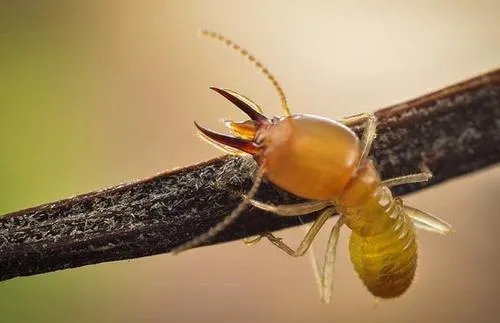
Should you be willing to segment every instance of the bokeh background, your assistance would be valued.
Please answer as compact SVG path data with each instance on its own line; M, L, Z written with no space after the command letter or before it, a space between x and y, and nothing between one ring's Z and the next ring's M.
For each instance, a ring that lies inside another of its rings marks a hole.
M207 89L213 85L237 89L260 103L271 114L279 114L279 101L268 81L240 56L216 42L198 36L201 28L219 31L247 47L274 72L286 90L293 111L319 114L334 118L390 105L460 81L500 66L500 1L487 1L243 1L0 1L0 214L140 178L173 168L199 162L221 154L197 138L191 121L196 120L208 127L221 130L221 118L243 118L231 105ZM63 271L0 283L0 322L412 322L499 322L500 252L498 243L500 180L500 170L497 166L407 197L407 201L444 218L455 226L456 234L446 237L424 233L420 235L421 256L416 282L402 298L377 304L356 276L348 259L345 230L339 248L333 304L326 306L320 302L308 259L292 259L265 242L249 249L239 242L195 250L175 257L164 255ZM298 242L304 231L298 228L281 233L290 241Z

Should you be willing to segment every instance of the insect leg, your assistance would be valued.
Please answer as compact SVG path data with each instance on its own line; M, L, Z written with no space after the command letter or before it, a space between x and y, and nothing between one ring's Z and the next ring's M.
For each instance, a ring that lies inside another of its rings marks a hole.
M295 216L304 215L319 211L331 205L331 202L325 201L316 201L300 203L296 204L272 205L251 199L250 202L251 205L262 210L282 216Z
M333 274L336 256L337 245L341 227L344 223L344 219L341 215L337 222L334 226L331 231L326 250L325 255L323 266L322 279L322 290L321 294L322 300L326 303L330 302L333 289Z
M424 164L422 164L420 168L422 172L420 173L408 175L403 176L390 179L383 181L382 184L388 187L398 186L398 185L414 183L423 182L425 182L431 179L433 175L429 168Z
M174 254L193 248L200 245L221 232L237 219L248 205L250 200L256 194L258 189L260 185L265 171L265 169L262 165L259 169L255 178L253 185L243 200L233 211L220 222L201 235L190 240L176 248L171 251Z
M323 293L322 274L321 270L319 268L319 263L316 254L315 249L313 244L311 244L309 254L309 256L313 271L317 287L321 298L322 298Z
M281 238L275 236L271 233L266 233L262 235L267 238L276 246L281 249L289 255L295 257L299 257L305 254L309 247L321 228L329 217L334 214L335 210L334 208L328 208L315 220L296 250L294 250L284 243L283 243Z
M254 200L250 200L251 205L262 210L282 216L297 216L304 215L316 212L321 210L331 205L331 202L321 201L317 201L294 204L282 205L272 205L261 202ZM266 234L251 238L244 238L243 241L247 246L252 246L260 242L263 237L266 237ZM273 235L274 239L280 239L274 236ZM310 225L306 231L306 232L310 229Z
M428 213L412 207L404 205L403 207L404 211L412 220L414 224L417 228L436 233L443 234L449 234L452 230L451 225L440 219Z
M309 260L310 260L314 275L317 287L320 295L322 295L322 276L321 272L319 268L319 264L314 245L314 241L310 244L309 251ZM301 227L303 228L305 233L307 233L310 229L312 225L310 224L306 224ZM300 216L299 219L301 220Z
M364 163L369 154L374 139L375 139L376 135L376 131L377 121L375 116L373 113L369 113L368 115L367 113L367 119L364 132L363 133L361 141L362 147L362 153L360 159L360 163Z
M265 236L261 235L256 236L258 237L248 238L244 238L243 240L244 244L248 246L252 246L256 244L261 241L261 239Z
M366 122L366 121L368 118L369 113L361 113L357 114L342 118L338 121L347 126L351 126L362 122Z
M259 209L282 216L297 216L304 215L319 211L325 208L331 204L331 202L321 201L315 201L295 204L281 205L276 205L276 206L257 201L252 199L250 200L250 204ZM244 238L243 241L247 246L252 246L258 243L264 235L260 235L252 238Z
M365 128L362 137L361 141L362 149L362 153L360 159L360 164L364 163L370 151L372 143L376 136L376 132L377 120L375 114L371 113L364 113L351 116L341 119L340 122L347 126L353 125L361 122L365 122Z

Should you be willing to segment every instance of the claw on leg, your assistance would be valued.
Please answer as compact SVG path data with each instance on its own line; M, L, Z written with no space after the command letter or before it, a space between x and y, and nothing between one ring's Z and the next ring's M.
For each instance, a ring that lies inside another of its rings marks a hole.
M251 238L244 238L243 240L244 244L248 246L252 246L260 242L263 237L263 235L259 235L259 236Z

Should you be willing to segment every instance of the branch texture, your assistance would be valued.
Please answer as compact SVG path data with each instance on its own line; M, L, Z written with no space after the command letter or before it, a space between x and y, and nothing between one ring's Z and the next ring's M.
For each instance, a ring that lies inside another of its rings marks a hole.
M0 218L0 280L105 262L148 256L168 252L188 240L204 232L231 212L241 200L241 195L251 186L254 167L253 161L232 156L224 156L200 164L164 173L150 178L8 214ZM480 76L408 102L376 111L379 120L378 135L371 152L384 179L417 172L423 157L435 176L429 183L402 186L395 189L395 194L402 195L481 169L500 161L500 69ZM208 244L213 244L298 225L314 219L314 214L300 218L274 216L250 207L234 224ZM256 198L275 203L289 203L300 200L264 182ZM354 131L361 132L361 126L356 126Z

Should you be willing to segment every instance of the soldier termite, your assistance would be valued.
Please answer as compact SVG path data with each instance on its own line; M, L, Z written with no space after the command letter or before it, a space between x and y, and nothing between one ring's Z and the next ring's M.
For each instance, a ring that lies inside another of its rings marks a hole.
M297 249L292 249L271 233L263 233L254 242L264 237L289 255L296 257L304 255L319 231L331 215L338 213L340 217L331 231L321 272L317 273L323 301L329 302L331 297L336 247L341 226L345 225L352 230L349 245L350 257L356 271L368 290L376 297L389 298L400 296L407 290L414 278L417 262L416 227L445 235L452 229L447 223L423 211L404 205L401 199L392 197L390 186L427 181L433 175L422 163L422 172L382 181L378 172L368 154L376 133L376 119L374 113L365 113L348 117L337 121L312 115L290 113L284 92L273 75L247 51L220 34L204 31L204 35L217 39L241 53L257 66L273 84L280 97L284 116L271 118L263 115L260 107L245 96L228 89L211 88L229 100L251 118L244 122L227 121L226 125L236 136L229 136L208 130L195 123L201 135L226 152L242 151L251 155L260 167L253 186L238 207L220 223L204 234L177 248L175 253L198 245L222 231L240 215L246 206L250 204L257 208L283 216L297 216L323 210L308 231ZM310 202L290 205L269 205L253 199L263 176L277 186L298 196L311 200ZM348 126L361 122L366 123L361 141Z

